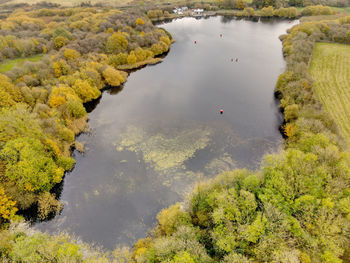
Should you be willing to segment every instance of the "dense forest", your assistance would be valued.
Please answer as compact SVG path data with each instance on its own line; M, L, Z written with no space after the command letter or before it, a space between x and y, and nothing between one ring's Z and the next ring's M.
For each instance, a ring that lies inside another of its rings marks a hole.
M17 58L36 56L38 61L26 61L22 66L16 66L0 75L0 180L1 184L0 193L2 199L0 223L4 223L14 217L16 211L25 209L37 203L39 218L46 218L49 214L57 212L63 207L50 192L54 185L61 182L65 172L73 168L75 161L70 156L72 147L83 148L75 142L75 136L85 129L88 117L83 104L99 97L103 88L107 86L118 86L125 82L128 73L117 68L130 69L160 61L156 56L168 51L172 37L166 32L153 26L146 17L139 14L126 13L116 10L106 10L94 8L73 8L71 9L44 9L29 11L18 9L0 22L0 60L5 64Z
M172 39L169 33L152 25L147 17L141 13L88 7L90 8L64 8L32 10L19 9L0 20L0 61L5 64L17 58L36 57L35 61L27 61L0 74L0 222L3 229L0 233L0 258L5 262L175 262L197 263L202 262L341 262L347 255L350 242L350 156L334 122L325 111L313 93L312 82L307 69L314 43L322 41L350 44L350 17L324 22L308 22L295 26L282 36L283 49L288 69L280 76L276 86L276 96L280 99L285 118L283 129L287 138L283 152L266 157L259 171L238 170L221 174L214 179L197 185L194 191L183 204L176 204L160 212L157 218L159 223L148 237L137 242L132 252L125 248L119 248L112 252L99 251L65 234L52 236L31 230L25 223L9 223L20 219L16 212L37 205L38 216L43 219L60 211L63 206L50 191L56 184L61 182L65 172L72 169L75 162L70 153L74 147L81 150L82 146L75 142L75 136L85 130L88 118L84 104L99 97L104 87L121 85L127 80L128 70L159 61L158 55L168 52ZM327 7L308 7L303 15L322 13ZM269 12L275 10L263 4Z

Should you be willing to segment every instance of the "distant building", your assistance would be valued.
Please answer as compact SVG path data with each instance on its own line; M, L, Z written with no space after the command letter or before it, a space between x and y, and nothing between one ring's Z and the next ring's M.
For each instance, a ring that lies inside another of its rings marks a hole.
M181 8L176 8L176 6L173 10L173 13L180 15L184 14L183 13L183 9Z
M197 16L199 16L203 14L204 10L205 9L195 9L192 11L192 15Z

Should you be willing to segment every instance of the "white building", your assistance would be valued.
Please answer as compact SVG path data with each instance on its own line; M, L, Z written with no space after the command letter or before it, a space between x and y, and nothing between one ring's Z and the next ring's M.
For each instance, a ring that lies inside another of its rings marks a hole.
M192 15L198 16L203 14L204 10L205 9L195 9L192 11Z

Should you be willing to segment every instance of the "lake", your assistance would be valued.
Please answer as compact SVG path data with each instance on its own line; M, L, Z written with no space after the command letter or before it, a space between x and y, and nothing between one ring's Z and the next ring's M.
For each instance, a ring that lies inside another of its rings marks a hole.
M212 17L205 19L184 18L160 25L170 32L176 41L162 63L132 72L124 86L105 91L100 99L88 106L90 132L80 135L78 141L85 143L86 153L73 152L77 162L74 170L65 176L60 197L65 206L60 215L49 221L36 223L36 227L42 230L53 232L65 230L79 237L84 241L96 243L108 249L114 249L116 244L130 245L138 239L146 236L148 229L156 224L156 216L159 211L178 201L183 201L195 183L212 177L223 171L246 167L252 169L258 168L264 154L278 151L282 141L279 126L283 119L278 109L278 103L273 94L276 80L285 67L279 35L298 22L268 20L256 22L223 17Z

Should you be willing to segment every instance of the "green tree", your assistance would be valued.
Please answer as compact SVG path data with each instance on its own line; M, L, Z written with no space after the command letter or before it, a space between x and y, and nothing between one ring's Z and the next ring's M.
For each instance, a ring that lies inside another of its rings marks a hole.
M6 171L5 176L14 182L15 182L19 189L29 191L35 191L37 192L50 190L53 184L54 178L57 176L58 168L55 163L52 156L49 156L43 144L37 139L23 137L7 142L0 152L0 157L6 164Z

